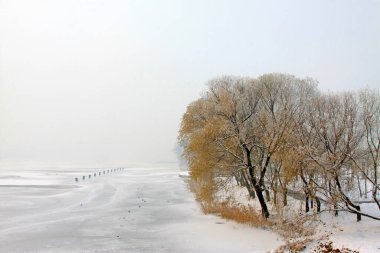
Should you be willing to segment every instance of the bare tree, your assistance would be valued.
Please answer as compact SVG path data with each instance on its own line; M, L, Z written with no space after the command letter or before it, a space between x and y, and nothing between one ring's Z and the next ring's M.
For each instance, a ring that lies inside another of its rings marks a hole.
M351 200L342 185L343 182L347 176L348 167L350 166L349 160L353 157L357 157L358 150L362 136L362 132L359 127L358 108L355 100L352 94L347 93L342 95L330 95L320 96L314 99L312 110L309 116L309 123L311 128L319 143L311 148L309 154L311 159L319 166L323 169L329 179L325 188L329 194L329 196L334 204L335 209L342 203L344 203L344 209L357 214L358 222L361 218L360 206Z
M360 109L360 119L363 125L364 130L363 147L363 155L360 159L353 157L352 158L356 166L364 177L365 181L365 195L367 190L367 180L371 184L372 198L380 210L380 204L377 195L380 190L379 178L380 156L380 96L378 92L368 90L364 90L359 93Z

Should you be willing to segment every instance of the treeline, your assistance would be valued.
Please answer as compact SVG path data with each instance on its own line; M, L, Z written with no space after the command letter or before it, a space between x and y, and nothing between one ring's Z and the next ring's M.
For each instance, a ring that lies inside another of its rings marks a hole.
M321 205L336 212L346 211L356 214L358 222L362 215L376 219L380 219L362 211L358 202L354 200L357 192L362 196L370 195L369 199L376 204L380 211L378 196L380 189L379 181L380 131L380 93L370 90L325 94L318 90L316 81L308 78L301 79L288 74L264 74L257 78L223 77L214 79L208 82L208 88L201 97L189 105L183 117L179 133L179 140L184 149L183 153L188 162L191 180L200 186L199 199L212 198L220 186L219 181L233 177L240 185L245 187L252 198L257 198L260 204L263 217L268 218L271 214L266 202L271 201L278 209L286 206L288 193L302 193L305 203L305 212L314 204L320 212Z

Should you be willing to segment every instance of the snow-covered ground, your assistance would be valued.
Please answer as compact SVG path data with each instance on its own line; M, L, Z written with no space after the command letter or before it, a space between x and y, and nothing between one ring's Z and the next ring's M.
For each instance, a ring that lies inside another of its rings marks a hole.
M319 223L317 221L314 238L315 242L309 244L304 253L313 252L316 245L321 242L332 241L335 248L340 248L344 247L364 253L380 253L380 221L369 218L363 216L361 222L356 222L356 215L345 212L340 212L337 218L332 212L325 211L318 216ZM237 203L248 206L254 207L260 209L259 201L251 199L247 191L244 187L239 187L234 179L230 181L226 181L225 186L217 195L220 201L224 201L228 199L232 199ZM288 205L284 208L280 210L283 216L289 219L299 217L294 214L304 214L304 202L288 196ZM363 212L376 217L380 217L380 211L375 203L366 203L360 205ZM268 206L272 214L276 212L272 202L268 202ZM326 208L322 202L322 209Z
M324 223L319 226L318 234L330 234L329 238L337 248L346 247L364 253L380 253L380 221L375 220L366 217L362 217L362 221L356 223L356 215L345 212L341 212L337 218L331 213L322 213L321 219ZM361 208L363 212L370 214L374 216L379 216L379 210L375 204L361 204Z
M108 252L261 252L265 252L278 247L283 242L276 234L223 220L214 216L202 214L192 194L188 191L186 183L179 177L180 171L176 168L165 167L157 168L128 168L107 174L97 175L105 169L65 169L49 168L45 169L35 168L23 169L2 167L0 171L0 252ZM79 177L79 182L75 183L75 177ZM87 179L90 173L92 179ZM84 182L81 176L86 176Z

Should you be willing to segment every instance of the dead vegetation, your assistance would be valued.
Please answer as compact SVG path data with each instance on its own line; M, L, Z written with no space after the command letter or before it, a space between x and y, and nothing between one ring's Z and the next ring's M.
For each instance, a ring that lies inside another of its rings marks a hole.
M322 242L317 245L313 250L313 252L318 253L359 253L359 251L353 250L343 247L339 249L334 247L332 241L328 241L326 242Z
M311 215L299 214L298 216L292 217L285 219L278 217L274 217L272 220L272 229L280 234L283 238L287 239L296 238L302 238L309 237L314 235L316 231L317 217L316 215Z
M292 240L288 240L285 245L281 246L277 249L276 248L275 253L283 253L288 252L295 253L303 251L310 242L312 242L313 241L309 238L304 238L306 239Z
M235 221L239 223L246 224L256 227L263 227L269 224L253 207L240 205L225 201L227 202L202 204L202 210L207 214L215 214L225 219Z

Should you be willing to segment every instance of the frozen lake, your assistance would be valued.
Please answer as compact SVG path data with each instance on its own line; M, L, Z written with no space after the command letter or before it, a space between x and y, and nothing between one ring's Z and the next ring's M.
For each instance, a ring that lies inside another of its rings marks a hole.
M155 168L127 168L104 175L103 171L108 169L26 169L14 169L0 168L0 252L155 252L265 252L280 245L282 241L278 236L267 231L251 228L208 215L203 215L183 179L178 168L159 167ZM79 182L75 183L75 177L79 177ZM92 179L87 179L90 173ZM84 182L81 176L86 176Z

